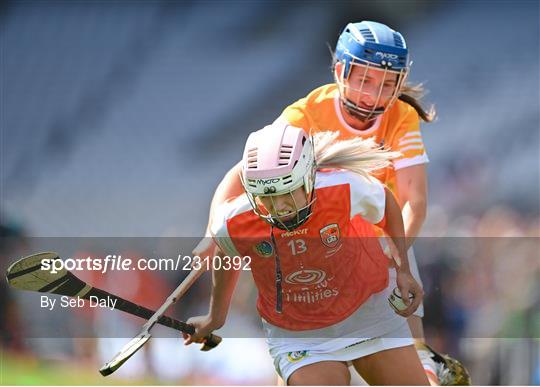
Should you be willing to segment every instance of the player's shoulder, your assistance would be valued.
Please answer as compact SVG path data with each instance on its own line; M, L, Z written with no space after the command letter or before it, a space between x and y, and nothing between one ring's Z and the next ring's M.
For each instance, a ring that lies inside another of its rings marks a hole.
M336 84L332 83L333 84L326 84L319 87L313 90L307 97L308 101L314 104L333 103L336 93L338 92Z
M229 221L234 218L243 214L248 213L253 209L246 195L243 194L235 198L227 201L217 207L214 214L211 229L212 234L217 237L222 237L228 235L227 226Z
M405 119L414 120L419 120L420 118L415 108L406 102L399 99L392 105L393 106L389 109L388 113L391 118L393 122L400 122Z
M332 170L318 171L316 175L315 184L315 188L318 189L348 184L354 189L357 190L363 187L381 184L374 178L368 178L352 171L341 169Z
M343 186L348 190L347 194L350 204L350 216L360 215L371 223L374 224L378 223L384 215L385 207L385 193L384 186L378 180L373 177L369 178L347 170L337 170L335 171L321 172L316 175L316 192L323 193L325 198L343 198Z
M333 102L334 97L338 87L334 84L325 84L313 90L307 94L308 95L296 102L298 103L302 103L308 106L317 106L325 103L329 103Z
M290 124L297 126L302 127L306 130L310 130L317 129L318 124L324 123L328 117L333 115L334 103L334 98L337 91L335 84L329 84L318 87L304 97L287 106L281 114Z

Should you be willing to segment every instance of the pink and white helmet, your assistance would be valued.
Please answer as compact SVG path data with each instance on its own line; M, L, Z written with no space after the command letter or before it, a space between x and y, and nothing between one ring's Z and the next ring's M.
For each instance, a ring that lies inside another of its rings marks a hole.
M242 183L256 214L271 224L282 229L292 229L297 227L309 217L311 204L315 201L313 195L316 166L312 139L303 129L292 126L278 119L276 122L250 134L247 140L243 156L242 169ZM303 186L307 197L307 205L296 209L296 217L291 221L285 222L261 209L255 197L274 196L288 194Z

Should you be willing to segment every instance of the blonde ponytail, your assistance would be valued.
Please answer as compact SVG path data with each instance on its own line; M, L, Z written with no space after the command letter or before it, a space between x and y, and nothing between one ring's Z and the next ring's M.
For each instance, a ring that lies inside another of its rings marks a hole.
M400 156L400 152L392 152L377 145L373 138L365 139L358 137L346 140L338 140L339 132L331 131L317 132L313 136L315 155L318 170L327 168L336 169L345 169L370 179L373 177L370 174L377 170L387 167L391 164L391 160Z

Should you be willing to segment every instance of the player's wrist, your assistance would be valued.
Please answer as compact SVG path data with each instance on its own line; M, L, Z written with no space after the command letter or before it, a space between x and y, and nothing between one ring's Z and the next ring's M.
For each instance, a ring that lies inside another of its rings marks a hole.
M396 267L396 272L398 276L412 276L412 273L411 273L409 268L407 267L399 266L401 267Z
M220 329L225 324L226 318L226 314L213 312L211 310L207 316L207 325L212 331L215 330Z

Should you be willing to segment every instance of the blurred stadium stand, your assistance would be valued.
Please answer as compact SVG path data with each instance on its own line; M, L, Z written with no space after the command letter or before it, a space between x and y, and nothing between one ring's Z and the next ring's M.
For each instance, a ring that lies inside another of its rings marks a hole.
M159 235L173 228L179 235L199 235L204 227L204 217L213 189L227 168L239 159L246 134L276 119L282 108L317 85L331 80L326 42L333 45L340 28L335 26L331 3L290 7L279 3L151 2L114 2L103 7L100 3L14 2L6 14L3 36L3 88L4 92L2 206L8 215L22 219L33 235ZM497 203L506 203L529 215L539 215L539 173L538 60L538 21L534 2L514 3L499 2L497 7L484 7L482 2L466 2L433 10L419 22L410 16L400 26L408 40L414 60L412 80L427 81L428 99L438 107L439 121L425 128L424 135L430 157L431 201L455 213L475 211L479 213Z

